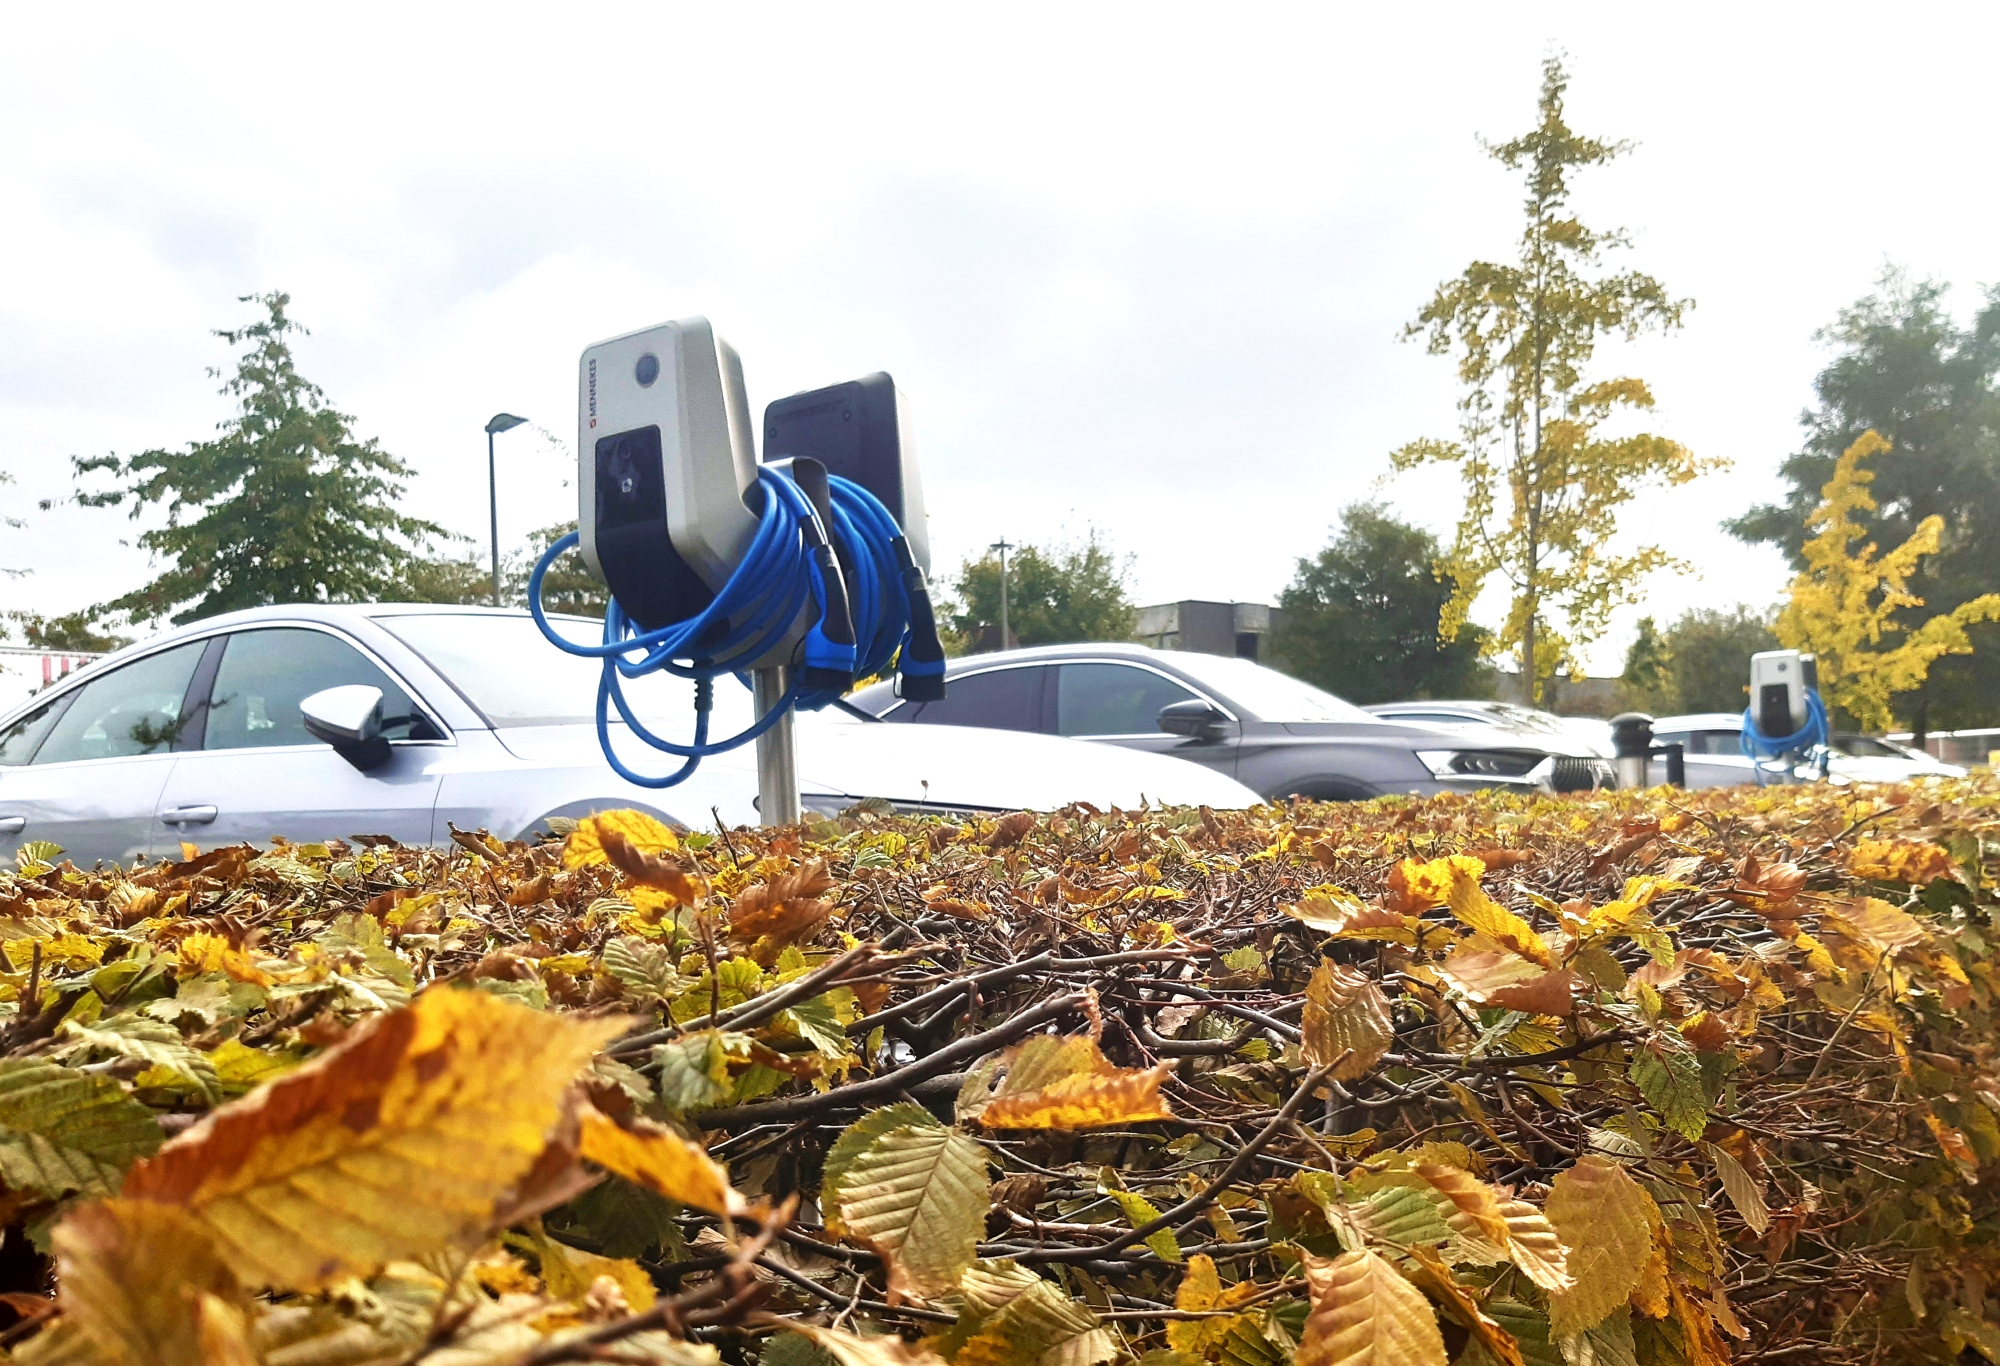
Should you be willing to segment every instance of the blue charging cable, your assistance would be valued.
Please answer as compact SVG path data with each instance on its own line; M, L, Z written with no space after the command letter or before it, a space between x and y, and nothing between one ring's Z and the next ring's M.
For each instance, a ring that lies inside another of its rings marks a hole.
M1807 688L1806 693L1808 716L1805 726L1793 734L1776 737L1765 736L1758 728L1753 708L1745 708L1739 744L1741 752L1753 760L1753 773L1759 786L1767 785L1765 762L1802 752L1806 758L1817 762L1823 777L1826 770L1827 754L1830 743L1830 728L1825 707L1816 689Z
M550 626L541 603L544 577L557 558L580 544L579 533L569 533L549 547L531 573L527 595L531 614L546 638L563 651L603 662L594 713L598 739L610 767L629 782L658 790L688 779L702 759L755 741L793 707L816 710L838 699L856 679L898 668L906 697L942 697L944 667L926 585L893 518L872 493L844 478L829 476L830 529L795 481L778 470L761 466L757 480L764 500L757 530L736 569L708 606L692 617L650 630L639 628L613 597L606 610L601 644L587 645L567 640ZM793 683L770 711L733 737L711 741L707 733L716 677L743 672L782 643L809 602L814 610ZM655 734L640 723L623 696L622 680L661 672L695 681L693 740L685 745ZM685 762L665 776L641 775L622 762L612 747L608 721L613 708L635 738Z

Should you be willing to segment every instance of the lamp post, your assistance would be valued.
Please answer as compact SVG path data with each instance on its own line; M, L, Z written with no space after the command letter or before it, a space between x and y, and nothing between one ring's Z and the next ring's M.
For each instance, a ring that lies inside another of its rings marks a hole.
M524 424L528 419L502 412L493 416L485 426L489 448L489 496L493 606L502 606L497 514L497 480L494 449L494 435Z
M1008 649L1010 636L1008 594L1007 551L1013 547L1005 540L1004 535L1000 540L992 544L989 548L998 552L999 558L1000 618L999 622L1001 633L1000 649Z

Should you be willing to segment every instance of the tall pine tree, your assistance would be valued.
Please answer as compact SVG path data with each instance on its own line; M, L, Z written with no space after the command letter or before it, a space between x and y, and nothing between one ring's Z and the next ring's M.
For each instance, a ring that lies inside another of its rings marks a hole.
M328 406L323 392L297 372L288 337L306 330L287 316L288 294L273 293L242 298L262 306L267 316L246 326L215 333L243 354L220 392L238 400L238 409L211 440L189 444L184 450L152 449L125 459L110 454L74 460L78 475L106 474L120 486L78 496L88 506L129 506L134 519L156 503L165 505L166 522L137 537L162 568L151 582L100 607L103 612L124 612L137 622L170 617L177 624L236 609L277 603L363 601L394 596L423 546L448 536L441 527L398 511L410 468L374 440L357 441L350 417Z

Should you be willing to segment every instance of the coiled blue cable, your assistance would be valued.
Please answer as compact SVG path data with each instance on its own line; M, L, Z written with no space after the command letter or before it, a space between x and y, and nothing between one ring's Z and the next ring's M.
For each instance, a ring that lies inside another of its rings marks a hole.
M839 698L855 677L884 673L899 662L904 676L942 680L943 668L922 577L910 560L907 542L886 508L869 491L843 477L828 477L833 526L824 528L810 500L792 479L771 467L759 468L763 502L759 525L740 563L708 606L694 616L648 631L636 626L613 596L606 610L601 644L583 645L560 636L547 621L542 604L542 582L556 559L581 543L572 531L548 548L531 573L527 594L531 614L548 641L566 652L603 661L594 715L600 745L613 771L634 784L659 790L685 781L705 758L757 740L790 708L819 709ZM714 679L725 673L739 674L782 643L809 600L815 617L804 644L799 677L771 710L735 736L710 742L707 732ZM624 698L622 681L660 672L695 680L695 735L686 745L656 735L639 722ZM612 748L608 715L613 707L633 735L655 749L684 759L680 768L664 777L638 774ZM854 643L842 643L840 625L829 635L829 591L851 610ZM829 585L827 573L842 571L844 583Z
M1806 695L1808 717L1805 725L1795 733L1779 737L1767 737L1758 728L1753 708L1745 708L1739 742L1741 752L1753 760L1753 773L1759 786L1766 785L1765 761L1779 759L1789 754L1802 752L1808 757L1819 754L1823 770L1825 752L1830 743L1830 728L1825 707L1816 689L1807 688Z

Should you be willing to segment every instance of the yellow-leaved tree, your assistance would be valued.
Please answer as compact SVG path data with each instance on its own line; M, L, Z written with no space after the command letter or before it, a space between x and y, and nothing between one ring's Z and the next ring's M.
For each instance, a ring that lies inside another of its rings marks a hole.
M1459 278L1444 282L1405 333L1425 337L1432 354L1456 353L1462 384L1460 440L1414 440L1391 455L1398 471L1438 462L1458 467L1466 500L1453 544L1436 571L1454 587L1440 615L1439 639L1454 641L1487 583L1498 576L1509 594L1506 619L1481 645L1487 654L1515 653L1532 699L1558 667L1575 667L1577 650L1602 635L1615 608L1635 600L1643 577L1658 569L1687 568L1655 545L1613 550L1621 509L1648 488L1682 484L1721 464L1661 435L1607 429L1653 408L1651 389L1640 378L1587 376L1600 337L1678 328L1689 301L1674 299L1657 279L1639 272L1596 273L1605 253L1630 245L1623 233L1585 227L1569 206L1573 172L1612 160L1628 147L1578 135L1565 122L1563 100L1568 78L1559 58L1545 61L1537 127L1515 140L1486 148L1502 164L1526 173L1525 227L1515 261L1474 261Z
M1905 613L1924 604L1907 586L1924 557L1938 552L1944 520L1936 515L1925 518L1903 544L1879 557L1861 517L1878 507L1868 488L1875 475L1860 464L1869 456L1889 451L1892 444L1871 428L1849 446L1837 462L1832 480L1823 487L1821 503L1806 520L1811 535L1802 548L1808 567L1791 583L1788 603L1772 629L1785 647L1814 652L1819 658L1820 688L1826 699L1867 729L1887 729L1893 720L1892 698L1921 686L1933 661L1944 655L1971 653L1966 627L1981 621L2000 620L2000 593L1988 593L1916 623Z

